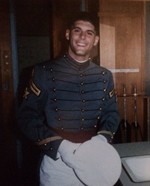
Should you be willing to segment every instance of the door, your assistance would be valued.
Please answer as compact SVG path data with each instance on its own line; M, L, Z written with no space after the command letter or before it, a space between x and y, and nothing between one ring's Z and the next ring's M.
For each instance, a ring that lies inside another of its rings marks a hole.
M14 126L14 107L13 109L14 103L13 82L12 72L12 68L11 47L11 38L10 17L10 12L9 0L1 0L0 3L0 142L1 146L0 161L1 167L0 171L1 177L3 179L0 180L2 183L1 185L5 185L9 179L9 181L11 180L13 186L13 177L15 177L16 169L16 156L15 141L14 132L13 134ZM5 181L5 184L3 184L3 181Z

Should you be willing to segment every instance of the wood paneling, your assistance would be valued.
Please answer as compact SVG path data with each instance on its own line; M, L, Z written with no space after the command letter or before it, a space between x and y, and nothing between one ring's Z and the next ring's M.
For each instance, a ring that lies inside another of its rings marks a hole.
M61 1L57 0L56 1L52 1L52 9L53 7L52 14L52 26L53 24L52 31L52 39L53 37L52 46L52 51L53 57L55 57L64 53L65 51L66 53L67 43L67 42L65 38L65 33L66 25L68 20L68 16L70 18L74 16L74 14L76 14L80 12L80 1L76 0L68 1L70 0L65 0Z
M100 10L99 14L100 18L100 61L101 65L106 67L112 71L114 78L116 90L118 95L118 99L121 117L123 119L123 97L122 99L123 91L123 85L127 86L126 87L127 99L127 105L128 119L131 124L134 120L134 86L137 90L137 108L138 121L143 130L143 119L144 115L143 110L144 81L144 46L144 2L134 1L110 1L100 0Z

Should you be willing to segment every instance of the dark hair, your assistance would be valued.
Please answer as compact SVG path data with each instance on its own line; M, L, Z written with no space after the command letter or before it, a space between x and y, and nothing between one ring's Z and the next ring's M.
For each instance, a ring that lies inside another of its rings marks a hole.
M98 16L93 13L83 12L82 12L78 14L71 19L70 20L68 24L68 28L71 29L75 22L79 20L87 21L91 23L94 27L97 34L98 34L99 28L99 23Z

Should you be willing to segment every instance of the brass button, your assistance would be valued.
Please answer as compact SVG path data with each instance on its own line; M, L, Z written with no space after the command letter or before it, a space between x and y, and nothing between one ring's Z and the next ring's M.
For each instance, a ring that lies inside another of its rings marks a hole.
M57 108L55 110L57 113L59 109Z
M98 116L97 118L99 121L100 117L100 116Z
M105 75L105 71L104 72L103 70L102 75Z

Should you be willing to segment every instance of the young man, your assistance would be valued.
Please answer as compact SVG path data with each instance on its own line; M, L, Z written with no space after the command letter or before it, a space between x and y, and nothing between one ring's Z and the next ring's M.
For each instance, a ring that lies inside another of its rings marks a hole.
M97 26L94 20L86 15L81 15L72 22L70 26L66 31L66 38L69 44L67 53L64 56L45 63L36 65L33 71L31 80L24 94L24 100L20 108L18 116L18 123L23 133L31 140L40 147L43 153L43 158L40 169L40 182L41 186L80 186L85 185L76 175L72 166L71 157L74 151L78 148L80 144L90 139L95 136L101 140L111 142L118 126L119 120L119 116L112 75L110 71L93 63L91 58L91 52L94 46L98 45L99 37L96 30Z

